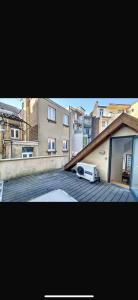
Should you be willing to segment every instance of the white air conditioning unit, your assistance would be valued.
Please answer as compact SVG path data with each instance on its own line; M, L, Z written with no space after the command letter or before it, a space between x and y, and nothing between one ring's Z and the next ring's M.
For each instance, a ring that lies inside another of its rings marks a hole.
M83 178L89 180L91 182L100 181L100 178L98 176L98 172L96 168L96 165L89 164L85 163L77 163L76 173L79 178Z

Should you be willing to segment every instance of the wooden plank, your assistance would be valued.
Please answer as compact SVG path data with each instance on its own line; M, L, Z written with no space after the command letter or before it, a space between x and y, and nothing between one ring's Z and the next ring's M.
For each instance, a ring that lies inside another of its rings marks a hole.
M124 191L119 201L120 202L127 202L128 196L129 196L129 192Z
M102 183L96 183L98 184L94 184L92 187L88 187L84 189L83 189L80 191L79 192L77 195L77 199L80 201L85 200L85 199L87 196L88 195L94 193L95 193L95 192L99 187L100 185L101 187Z
M99 199L102 203L103 194L104 196L105 192L109 190L110 186L108 183L108 185L104 184L99 191L98 190L94 197L92 194L92 201L97 202ZM88 199L89 202L91 199Z
M85 201L89 201L92 200L93 202L93 196L94 198L96 194L97 196L101 190L102 188L103 190L104 184L105 183L99 183L99 184L95 189L88 192L87 193L85 197Z
M123 188L121 191L121 188L118 192L118 194L117 192L111 202L119 202L122 195L124 191L123 192Z
M97 187L99 184L100 183L96 183L92 184L88 182L88 185L83 184L82 183L81 188L77 189L75 189L75 194L77 190L78 191L77 196L80 196L88 191L90 191L94 189L96 185L96 189Z
M81 200L80 197L77 193L76 196L74 193L74 197L76 197L76 199L80 202L88 202L88 200L86 198L88 194L90 195L87 190L87 193L86 191L82 191L81 196Z

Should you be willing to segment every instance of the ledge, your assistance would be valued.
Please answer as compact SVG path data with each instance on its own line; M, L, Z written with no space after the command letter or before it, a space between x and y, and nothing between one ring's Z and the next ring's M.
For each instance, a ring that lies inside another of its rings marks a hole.
M55 123L56 125L56 121L55 121L48 119L47 118L48 122Z
M12 142L13 146L14 144L23 145L37 145L40 143L37 141L24 141L10 140L4 140L5 142L10 143Z
M53 154L57 153L56 149L55 151L47 151L48 154L54 153Z
M63 124L63 126L69 128L69 125Z
M21 160L25 161L30 160L41 159L45 158L43 159L47 158L45 159L56 158L64 158L68 156L60 155L54 155L52 156L39 156L28 158L16 158L4 159L0 159L0 163L8 162L13 161L23 161Z

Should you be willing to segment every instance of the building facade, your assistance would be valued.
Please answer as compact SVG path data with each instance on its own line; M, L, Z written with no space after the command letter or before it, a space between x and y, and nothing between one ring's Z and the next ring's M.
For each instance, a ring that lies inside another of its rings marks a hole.
M136 101L133 103L132 104L127 111L127 113L137 118L138 118L138 101Z
M91 142L92 136L92 119L91 115L86 115L85 113L85 109L82 107L71 107L70 105L69 109L71 116L71 132L72 150L72 156L74 156L86 146Z
M117 118L120 114L128 112L129 108L130 110L131 105L123 104L114 104L110 103L109 105L105 106L99 105L98 101L95 102L94 108L91 114L92 116L92 140L99 134Z
M70 105L69 110L71 118L71 134L70 139L72 146L72 151L71 155L73 156L77 155L78 152L82 149L83 149L83 138L84 122L84 118L85 110L81 107L71 107Z
M25 98L23 99L21 116L26 122L30 124L31 127L27 130L27 126L24 122L24 139L26 142L31 141L38 142L38 156L52 156L56 155L61 156L68 156L68 159L70 159L71 148L70 137L70 112L50 99L44 98Z
M29 144L24 141L24 130L23 132L24 124L24 120L19 116L20 112L16 107L2 103L0 103L0 159L21 158L36 156L37 156L38 152L38 143L33 144L35 143L31 141L30 140ZM29 124L26 124L26 128L28 132Z
M92 119L91 115L85 115L84 118L84 126L83 133L85 138L86 136L86 145L84 142L84 147L90 143L92 139Z

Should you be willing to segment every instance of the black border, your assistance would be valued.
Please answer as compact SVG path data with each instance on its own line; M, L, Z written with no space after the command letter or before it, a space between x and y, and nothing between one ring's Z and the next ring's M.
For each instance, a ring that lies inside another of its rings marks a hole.
M0 238L1 243L0 252L1 261L0 274L0 296L1 300L14 299L43 299L43 294L47 291L51 293L59 291L73 292L94 293L96 299L138 299L137 284L138 257L137 235L138 221L137 212L137 203L121 203L113 204L81 203L76 206L59 204L47 205L5 203L4 205L0 204L0 227L1 231ZM62 98L66 97L103 98L138 98L137 76L132 67L136 67L137 61L134 57L134 53L128 55L126 61L122 54L119 61L116 53L112 53L112 59L100 53L96 55L85 46L85 52L81 53L79 58L80 45L77 53L73 53L74 59L68 53L65 61L62 56L63 52L54 47L54 54L51 46L47 43L49 52L40 47L40 52L36 54L37 59L32 59L35 55L35 47L31 47L31 56L29 50L30 45L18 47L16 52L12 51L10 56L2 57L0 77L0 94L1 98L24 97L36 97ZM129 64L128 56L134 59ZM26 48L26 58L24 52Z

